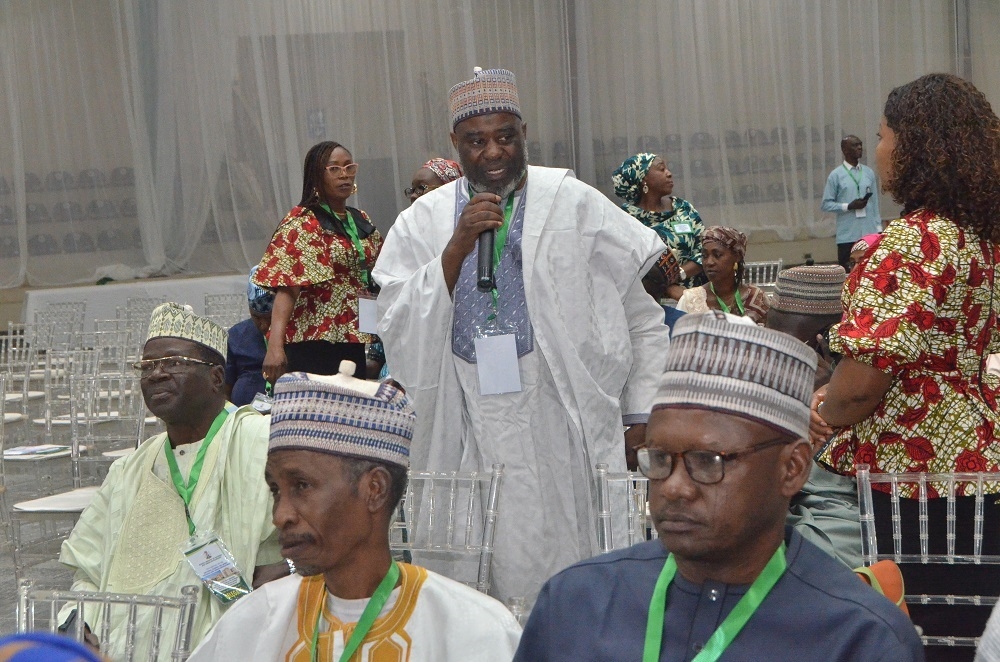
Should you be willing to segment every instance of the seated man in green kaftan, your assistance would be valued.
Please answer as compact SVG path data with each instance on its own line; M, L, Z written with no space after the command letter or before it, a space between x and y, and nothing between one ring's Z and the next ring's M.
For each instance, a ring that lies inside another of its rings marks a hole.
M204 586L182 552L190 538L218 539L229 552L246 584L260 583L289 573L281 559L271 516L272 501L263 475L267 452L269 421L250 407L235 408L225 398L226 331L215 323L194 314L190 308L169 302L154 310L141 360L135 363L147 408L166 423L166 431L143 442L134 453L113 463L104 482L61 549L60 561L76 570L72 589L180 597L182 586L198 585L200 592L194 616L193 645L197 643L226 610L227 604ZM98 642L102 652L113 660L122 653L125 612L112 614L108 640ZM140 618L137 643L147 647L151 625ZM83 616L92 633L101 633L96 610ZM164 622L164 637L172 638L177 623ZM70 618L67 608L60 619Z

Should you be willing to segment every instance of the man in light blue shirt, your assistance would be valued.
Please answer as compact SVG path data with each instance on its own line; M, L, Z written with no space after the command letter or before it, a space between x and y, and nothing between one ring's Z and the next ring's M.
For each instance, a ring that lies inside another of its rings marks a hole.
M838 247L838 262L846 268L852 245L864 236L880 232L882 228L876 180L874 170L858 162L863 152L862 142L857 136L849 135L840 142L845 161L828 175L821 205L821 211L835 213L837 226L836 239Z

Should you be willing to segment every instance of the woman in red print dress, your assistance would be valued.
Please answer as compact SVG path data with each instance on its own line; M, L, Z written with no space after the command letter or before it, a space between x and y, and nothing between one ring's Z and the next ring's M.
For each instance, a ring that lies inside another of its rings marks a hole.
M1000 121L983 94L967 81L947 74L931 74L891 91L885 106L875 156L882 187L904 206L904 217L891 222L877 243L868 250L844 285L844 319L831 338L831 349L844 355L829 383L814 398L813 438L834 435L818 459L839 473L853 474L857 464L869 464L872 472L951 472L1000 470L1000 417L996 411L998 380L986 372L987 356L1000 350L1000 331L996 326L1000 295L995 266L1000 262ZM916 566L903 567L907 593L922 593L922 580L934 574L939 584L926 592L995 595L1000 593L1000 575L990 566ZM936 485L930 492L931 553L944 548L946 495ZM997 494L987 494L983 553L1000 554L1000 511ZM902 510L904 551L908 542L918 545L918 506L912 486L907 486ZM877 531L880 544L892 541L888 495L875 494L876 521L888 526ZM957 502L959 520L973 512L972 488L962 485ZM923 618L921 605L910 612L928 635L947 629ZM980 635L985 619L958 617L952 609L951 620L966 623L974 637ZM954 578L943 571L960 570Z
M306 371L319 374L336 374L341 360L353 360L357 367L355 377L365 378L365 344L374 341L374 336L359 331L359 296L374 295L377 291L369 273L384 241L365 212L346 205L346 201L356 191L355 178L358 166L345 146L326 140L312 147L305 157L302 198L276 229L254 276L255 284L275 291L270 337L263 367L264 377L273 384L286 371Z

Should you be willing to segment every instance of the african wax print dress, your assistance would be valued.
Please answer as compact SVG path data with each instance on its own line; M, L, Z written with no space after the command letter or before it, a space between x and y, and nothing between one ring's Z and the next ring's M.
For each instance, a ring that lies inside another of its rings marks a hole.
M869 464L872 472L971 472L1000 470L1000 448L996 436L1000 418L996 411L996 394L1000 380L986 371L987 357L1000 349L995 310L1000 301L994 270L1000 258L1000 247L932 212L919 209L891 223L879 241L870 247L844 286L844 321L831 331L831 349L893 376L893 381L874 414L850 427L839 430L819 459L837 472L854 475L856 464ZM940 496L932 485L930 497Z
M298 206L293 208L277 228L253 278L253 282L264 288L303 287L295 304L286 328L285 343L294 343L313 340L323 340L333 343L368 343L378 339L358 330L358 293L369 290L370 271L384 242L364 211L348 207L347 211L355 221L364 254L362 261L350 237L324 228L314 212L308 208Z
M656 232L667 247L677 251L677 257L681 264L690 261L702 265L701 246L701 237L705 227L697 210L687 201L674 196L672 209L659 212L649 211L627 202L621 206L625 211ZM704 277L699 274L700 283L705 282Z

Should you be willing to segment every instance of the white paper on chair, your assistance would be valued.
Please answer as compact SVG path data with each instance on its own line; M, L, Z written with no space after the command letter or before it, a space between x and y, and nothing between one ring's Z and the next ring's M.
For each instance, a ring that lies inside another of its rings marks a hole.
M81 512L89 505L100 486L91 486L77 489L67 492L15 504L13 508L14 512Z
M8 449L3 452L4 459L13 459L31 456L39 457L43 456L48 457L53 456L57 456L61 453L69 454L70 446L51 444L41 444L43 445L25 446L21 446Z
M25 394L18 392L10 392L5 394L4 399L6 403L19 402L23 400ZM29 400L35 400L44 397L44 391L28 391L27 396Z

